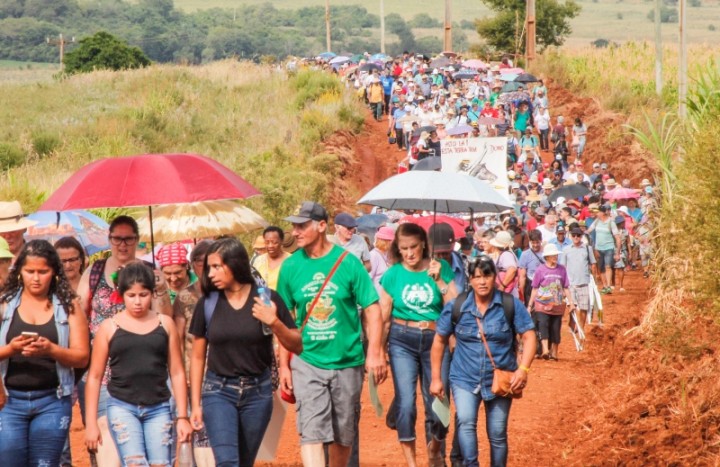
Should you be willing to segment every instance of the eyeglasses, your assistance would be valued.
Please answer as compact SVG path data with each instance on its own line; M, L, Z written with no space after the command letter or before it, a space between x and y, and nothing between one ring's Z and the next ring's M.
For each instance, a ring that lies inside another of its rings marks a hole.
M80 259L79 255L78 257L63 259L61 259L61 262L63 265L72 263L76 262L80 260Z
M132 246L136 244L138 240L138 236L133 236L123 237L110 235L108 238L113 246L119 246L123 243L128 246Z
M582 237L582 234L571 234L571 237Z

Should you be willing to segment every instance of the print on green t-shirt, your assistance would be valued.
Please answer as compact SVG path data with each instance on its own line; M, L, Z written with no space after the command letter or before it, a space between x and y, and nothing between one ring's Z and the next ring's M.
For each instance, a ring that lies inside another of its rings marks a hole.
M364 365L364 356L361 338L361 325L357 305L365 308L378 301L378 296L369 275L359 259L350 254L345 257L325 288L302 332L303 342L303 351L299 358L314 366L325 369L339 369ZM308 309L331 269L344 250L340 247L334 245L328 254L320 258L312 259L301 249L286 260L281 267L278 283L278 292L290 310L295 310L297 327L302 327Z
M398 262L386 271L381 279L381 285L386 292L393 300L392 317L404 320L415 321L436 321L443 309L443 297L440 290L434 280L428 276L427 270L415 272L407 269ZM454 274L450 265L444 260L440 260L441 264L440 276L448 285L454 280Z

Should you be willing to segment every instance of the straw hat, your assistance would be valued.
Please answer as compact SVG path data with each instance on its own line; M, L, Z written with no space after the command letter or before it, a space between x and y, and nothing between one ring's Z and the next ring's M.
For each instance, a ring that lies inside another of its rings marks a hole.
M252 246L254 250L263 249L267 248L265 243L264 238L262 235L258 235L255 240Z
M298 246L295 238L289 230L284 233L284 238L282 247L284 251L288 253L292 253L296 251L299 247Z
M611 178L610 178L605 182L605 186L608 187L612 187L617 186L615 179Z
M549 178L545 178L543 181L542 185L542 189L553 189L554 187L552 184L551 180Z
M642 188L643 187L650 186L651 184L651 182L647 179L643 179L640 184Z
M30 220L25 217L21 206L18 201L11 201L7 202L0 202L0 233L17 231L25 229L38 223L36 221Z
M509 248L513 246L513 236L509 232L505 231L499 231L496 236L489 241L490 244L498 248Z

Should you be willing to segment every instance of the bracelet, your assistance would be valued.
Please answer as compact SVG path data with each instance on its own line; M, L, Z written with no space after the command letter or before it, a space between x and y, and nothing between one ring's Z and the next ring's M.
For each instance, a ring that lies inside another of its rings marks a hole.
M530 370L530 368L523 365L520 365L519 368L524 371L527 373L525 374L529 374Z
M179 416L175 418L175 421L176 423L181 420L185 420L189 421L189 417L187 416Z

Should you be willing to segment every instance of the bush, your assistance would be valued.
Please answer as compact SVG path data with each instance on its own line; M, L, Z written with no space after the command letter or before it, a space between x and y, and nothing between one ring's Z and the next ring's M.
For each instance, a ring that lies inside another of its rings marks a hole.
M661 23L677 23L679 19L678 10L670 7L662 6L660 12L660 17ZM648 13L647 18L653 23L655 19L655 10L654 8Z
M60 147L61 143L60 137L54 133L43 131L34 132L31 137L31 141L34 152L40 157L44 157L53 153Z
M591 45L596 48L604 48L608 47L610 43L607 39L599 38L592 42Z
M701 7L702 5L702 4L701 0L689 0L688 4L689 4L690 7Z
M22 149L13 144L4 142L0 142L0 169L5 170L22 165L26 159L26 154Z
M295 108L302 109L309 103L316 100L325 93L335 93L339 94L341 91L341 84L337 78L326 73L321 73L310 71L302 71L291 79L291 86L298 91L295 101Z
M138 47L131 47L126 43L106 32L100 31L92 36L81 39L79 47L65 55L65 72L70 74L84 72L91 72L97 69L105 69L116 70L140 68L150 65L150 61Z

